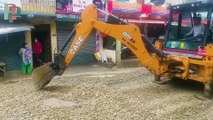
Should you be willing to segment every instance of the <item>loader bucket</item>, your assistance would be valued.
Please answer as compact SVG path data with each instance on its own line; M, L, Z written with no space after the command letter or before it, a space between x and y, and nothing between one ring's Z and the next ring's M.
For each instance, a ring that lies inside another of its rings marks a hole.
M39 67L34 70L33 69L32 77L33 83L36 91L40 90L50 82L55 75L56 77L57 72L53 69L51 65L47 64L45 64Z
M32 77L34 86L37 91L42 89L44 87L51 81L54 76L58 75L62 75L66 67L65 60L64 56L63 55L59 53L60 54L56 54L54 61L54 63L51 63L45 64L33 70Z

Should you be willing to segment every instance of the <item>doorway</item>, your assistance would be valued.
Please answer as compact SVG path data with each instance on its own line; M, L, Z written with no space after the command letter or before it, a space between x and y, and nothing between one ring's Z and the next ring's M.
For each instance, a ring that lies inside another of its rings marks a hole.
M39 25L35 25L35 29L31 32L32 42L32 47L34 42L35 42L35 38L36 39L41 43L42 47L42 52L40 56L40 60L42 61L38 62L35 58L34 56L33 59L33 66L34 68L39 66L43 64L44 63L51 62L51 45L50 30L50 25L48 24L41 24Z

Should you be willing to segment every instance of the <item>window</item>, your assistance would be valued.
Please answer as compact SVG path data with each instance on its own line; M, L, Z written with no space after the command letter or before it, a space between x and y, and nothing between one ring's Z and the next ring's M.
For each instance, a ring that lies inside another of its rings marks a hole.
M183 39L186 34L189 33L192 28L192 24L191 15L192 14L188 13L176 14L178 13L172 15L171 30L171 31L169 35L169 39ZM179 22L180 19L180 24Z
M179 14L174 14L172 15L171 24L171 28L169 32L169 39L176 39L177 38L177 34L178 24Z
M211 18L209 30L207 41L207 43L213 43L213 12L211 15Z
M190 13L184 13L186 14L182 14L181 27L179 32L181 33L177 34L180 36L177 38L181 39L185 39L184 38L192 29L193 24L192 23L192 17Z

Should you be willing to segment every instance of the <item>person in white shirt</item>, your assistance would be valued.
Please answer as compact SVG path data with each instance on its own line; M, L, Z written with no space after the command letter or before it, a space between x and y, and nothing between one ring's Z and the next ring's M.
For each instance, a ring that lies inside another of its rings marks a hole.
M202 24L201 23L201 17L195 17L194 20L194 25L191 31L189 31L191 32L186 35L187 38L185 39L193 39L202 38L204 34L205 28L206 27Z

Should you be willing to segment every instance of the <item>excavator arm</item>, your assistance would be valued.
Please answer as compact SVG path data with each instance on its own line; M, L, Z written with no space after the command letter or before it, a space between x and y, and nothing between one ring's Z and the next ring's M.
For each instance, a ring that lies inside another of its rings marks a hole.
M105 22L99 21L97 16L98 14L98 10L96 6L94 5L89 5L82 13L81 18L81 22L78 23L75 27L75 36L71 45L65 57L59 52L56 56L54 62L47 65L44 65L40 67L33 71L33 79L36 89L39 90L49 83L52 78L56 75L61 75L64 71L68 65L81 48L83 44L87 39L93 29L95 29L112 37L120 41L125 45L134 53L141 63L143 65L150 71L156 75L160 75L161 74L166 70L167 66L166 64L162 66L162 61L164 57L163 53L162 53L155 48L145 37L141 35L139 28L136 25L127 23L121 21L122 24L110 24Z
M149 67L149 70L156 74L160 74L158 70L159 68L159 62L161 57L163 57L163 53L162 53L156 49L153 45L148 43L148 41L143 40L139 29L136 25L132 24L116 25L107 23L97 20L97 10L96 6L92 5L90 6L89 6L83 11L82 16L82 22L76 25L76 34L71 46L65 58L65 63L68 65L73 58L77 53L83 44L87 39L93 29L95 29L120 41L132 51L140 61L143 65ZM145 45L152 47L155 51L157 55L157 59L150 55L150 54ZM95 13L96 14L91 14L91 13Z

